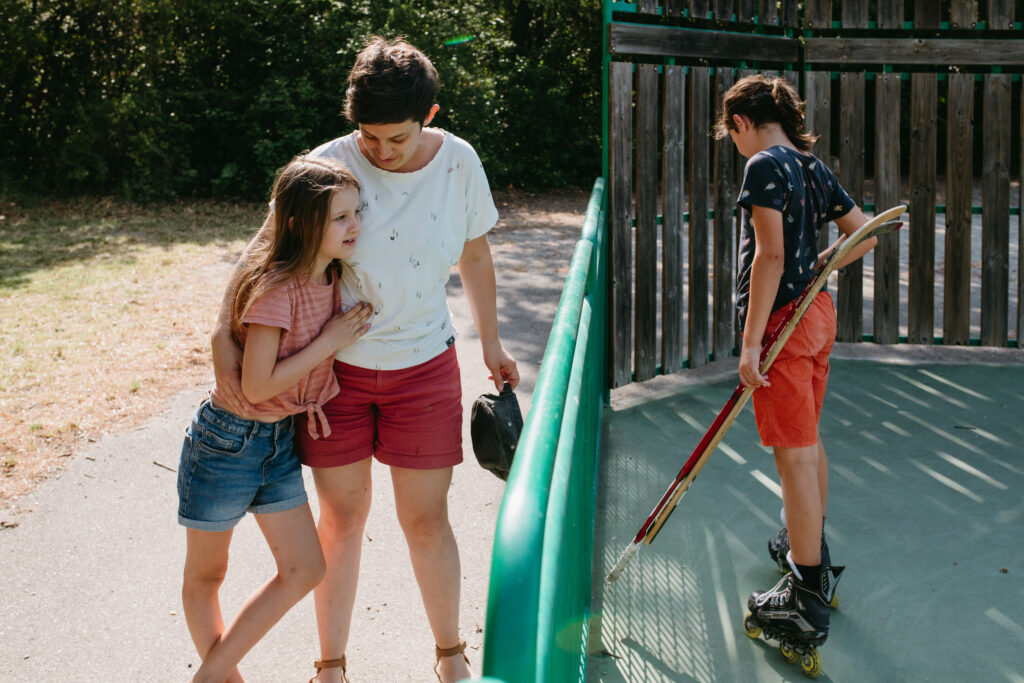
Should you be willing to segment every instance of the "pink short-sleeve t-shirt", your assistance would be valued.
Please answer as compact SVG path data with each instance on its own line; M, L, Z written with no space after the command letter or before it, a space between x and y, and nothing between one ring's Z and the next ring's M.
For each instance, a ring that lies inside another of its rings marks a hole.
M253 302L244 317L241 344L245 343L246 326L253 323L281 328L277 360L285 359L306 347L319 335L325 323L342 309L337 280L333 276L327 284L320 285L307 278L295 278L263 295ZM307 411L309 429L313 438L317 438L315 427L318 417L324 437L331 432L320 406L338 394L339 388L333 369L334 356L329 356L315 366L307 376L284 392L270 399L256 404L247 418L278 418ZM216 385L212 391L215 399L218 395Z

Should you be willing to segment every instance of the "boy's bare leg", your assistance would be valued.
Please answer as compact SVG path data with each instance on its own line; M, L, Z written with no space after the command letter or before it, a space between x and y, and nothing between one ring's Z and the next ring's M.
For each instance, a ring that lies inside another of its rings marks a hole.
M300 599L311 591L323 578L325 569L319 541L309 505L305 504L285 511L254 515L275 559L277 574L268 581L248 598L232 622L209 651L192 681L222 682L245 655Z
M224 631L224 624L221 612L218 593L227 569L229 547L233 531L211 532L187 528L186 533L187 548L182 591L182 601L188 628L201 659L205 660L210 650L220 639ZM227 678L228 683L241 683L243 679L236 667Z
M815 445L797 448L774 447L774 453L782 487L783 501L793 561L801 565L815 566L820 564L820 555L823 514L823 493L820 488L821 469L819 465L823 450L820 440Z
M359 462L335 468L314 468L313 472L320 508L318 530L326 561L327 571L325 578L314 591L321 660L339 659L345 655L350 630L358 579L363 534L372 501L371 458ZM317 676L317 680L326 683L343 681L341 668L324 668Z
M447 497L452 477L452 468L433 470L419 470L391 467L398 519L407 541L413 568L436 645L441 648L450 648L460 644L459 620L461 576L459 552L448 516ZM472 672L461 654L441 659L439 669L443 681L455 681L470 677Z

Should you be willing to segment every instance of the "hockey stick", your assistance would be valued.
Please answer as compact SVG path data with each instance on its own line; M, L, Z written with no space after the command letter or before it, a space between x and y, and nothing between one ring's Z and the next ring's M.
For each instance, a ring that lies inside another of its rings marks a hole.
M735 420L753 391L740 383L722 408L665 493L608 575L607 582L614 582L639 548L640 543L650 544ZM819 272L793 303L791 311L764 340L761 353L760 371L762 375L767 372L816 296L845 257L853 248L866 239L899 229L903 224L894 220L904 213L908 207L901 205L878 214L845 239L828 257Z

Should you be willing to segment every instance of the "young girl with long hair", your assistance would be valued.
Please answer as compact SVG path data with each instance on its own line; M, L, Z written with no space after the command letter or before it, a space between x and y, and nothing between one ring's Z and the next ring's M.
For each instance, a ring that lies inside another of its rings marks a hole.
M770 555L787 574L772 590L753 592L748 601L752 624L802 651L825 642L829 626L829 608L842 567L832 565L823 531L828 489L827 459L818 428L829 371L829 356L836 334L836 313L828 291L819 293L765 377L758 372L764 330L774 329L838 243L818 254L818 234L834 220L843 239L867 221L865 216L843 189L833 173L809 151L816 138L804 130L804 111L796 90L782 78L769 79L759 75L741 78L724 96L715 137L731 137L740 153L748 159L738 201L743 213L736 298L743 337L738 371L743 385L757 389L752 396L758 431L763 444L773 448L783 494L783 528L769 544ZM855 261L876 245L874 237L855 247L840 265Z
M344 165L329 159L299 156L278 171L272 194L272 229L268 239L254 245L235 282L230 317L232 334L243 351L241 387L251 406L242 414L227 409L217 385L200 405L186 433L178 469L179 521L186 529L187 546L182 595L187 624L203 662L193 681L242 681L237 666L241 659L297 601L313 589L324 576L325 562L303 484L301 465L293 445L293 414L305 414L310 439L330 436L330 428L320 406L340 392L332 366L335 352L356 342L367 330L371 307L359 302L343 313L338 291L344 260L351 256L361 229L359 183ZM226 571L233 527L251 510L274 556L278 572L247 599L232 623L224 628L218 593Z

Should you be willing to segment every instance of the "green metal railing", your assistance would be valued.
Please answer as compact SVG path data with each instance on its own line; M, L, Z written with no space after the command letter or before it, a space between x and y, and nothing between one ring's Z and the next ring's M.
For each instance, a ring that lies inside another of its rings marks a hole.
M596 474L602 405L606 396L605 343L606 295L604 240L605 207L604 178L596 179L580 238L577 242L499 514L493 550L484 645L483 669L484 681L512 683L585 681L590 612Z

